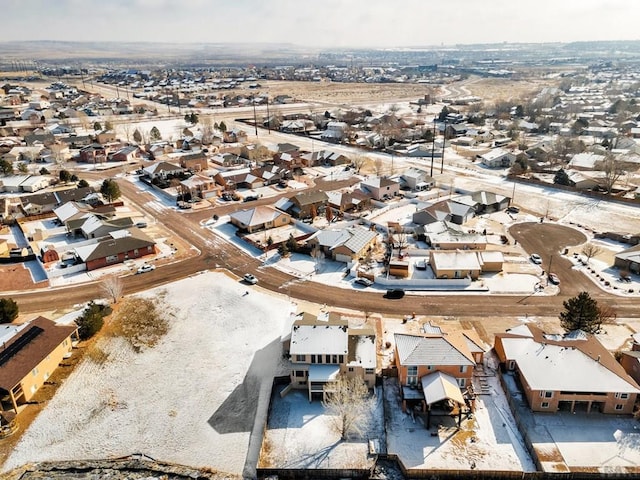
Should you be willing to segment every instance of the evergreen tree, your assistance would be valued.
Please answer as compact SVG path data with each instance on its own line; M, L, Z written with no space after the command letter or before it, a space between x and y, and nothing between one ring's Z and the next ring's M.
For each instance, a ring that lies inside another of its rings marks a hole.
M59 173L59 177L60 181L64 183L68 183L69 182L71 178L71 173L66 170L61 170Z
M564 169L559 169L556 173L554 177L554 184L563 185L567 185L567 187L571 183L568 175Z
M160 132L158 128L155 125L150 131L150 137L152 141L156 141L161 140L162 137Z
M121 193L118 184L114 180L110 179L105 179L101 186L100 192L107 202L110 203L120 197Z
M139 130L137 129L134 130L133 137L134 141L139 144L142 142L142 136Z
M9 298L2 298L0 301L0 324L10 323L17 318L19 312L19 308L17 304L13 299Z
M111 313L111 308L104 305L97 304L92 301L88 305L81 316L74 321L78 327L78 331L79 337L83 340L90 338L101 329L104 323L104 317Z
M597 333L600 329L602 319L600 314L600 310L596 301L586 292L581 292L578 296L569 299L563 302L565 310L559 314L561 325L566 331L571 331L580 329L588 333Z

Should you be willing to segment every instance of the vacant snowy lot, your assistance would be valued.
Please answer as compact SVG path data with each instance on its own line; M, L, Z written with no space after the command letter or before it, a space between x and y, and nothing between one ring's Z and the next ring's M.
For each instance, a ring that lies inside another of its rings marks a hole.
M243 472L256 413L266 409L272 378L278 371L281 354L279 336L289 312L289 304L238 282L220 273L206 273L146 293L150 296L164 297L171 326L166 336L153 348L137 353L123 339L111 338L101 344L107 358L102 364L86 358L27 431L4 466L5 470L28 462L115 457L141 452L155 458L196 467L208 466L223 471L239 474ZM256 465L259 443L248 464Z

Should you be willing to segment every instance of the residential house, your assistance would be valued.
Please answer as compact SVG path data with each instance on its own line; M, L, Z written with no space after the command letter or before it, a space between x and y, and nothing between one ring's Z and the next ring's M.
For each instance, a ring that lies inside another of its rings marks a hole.
M490 168L506 168L511 167L515 163L516 159L516 155L511 152L504 150L500 148L495 148L486 153L479 156L480 162L484 165Z
M462 225L472 218L475 214L474 208L470 206L450 200L443 200L435 203L422 203L418 205L418 209L412 216L412 222L421 225L425 225L439 221L445 221L457 224Z
M362 189L366 192L370 193L373 199L382 201L383 200L388 200L399 194L400 190L400 184L392 179L381 177L374 177L368 179L362 180L360 184Z
M584 153L575 154L571 159L568 164L569 167L576 170L594 170L598 164L604 160L606 156L588 152L582 152Z
M425 241L433 248L441 250L485 250L488 242L486 236L479 233L474 233L466 232L459 228L454 224L447 222L443 222L439 224L447 226L444 230L425 232Z
M511 198L491 192L485 191L478 191L466 195L454 196L453 201L473 208L475 215L479 215L496 212L506 209L509 205Z
M24 192L35 192L41 190L50 186L53 182L53 177L49 176L37 175L31 175L25 180L20 184L20 190Z
M178 158L180 166L185 169L194 172L199 172L204 171L208 169L208 158L204 152L200 151L200 152L193 153L185 155L182 155Z
M219 173L215 178L226 190L241 189L253 189L261 187L265 185L265 180L262 178L257 176L247 169L240 170L233 170L226 172Z
M472 407L467 401L462 389L472 388L473 370L477 363L476 358L481 359L483 350L476 334L459 332L445 333L437 327L427 326L426 333L419 335L395 334L395 362L398 372L403 411L419 406L422 411L429 414L443 408L447 410L452 402L460 414L465 406ZM427 418L427 429L430 422Z
M76 236L80 235L86 239L94 239L106 237L110 233L114 231L132 227L134 221L129 217L106 219L104 217L93 214L66 221L66 226L69 232Z
M638 274L640 274L640 244L624 250L620 252L615 255L614 266L621 270L624 270Z
M247 134L243 130L237 129L231 129L233 130L223 132L223 141L226 143L243 143L247 141Z
M52 212L59 202L54 192L47 192L44 193L26 196L21 197L22 208L26 216L33 215L38 215L44 213Z
M360 227L352 227L341 229L327 229L321 230L315 233L307 239L307 245L313 249L318 249L323 252L326 256L334 260L348 263L365 256L377 243L377 232Z
M638 384L640 384L640 333L631 334L632 341L631 346L631 350L621 351L620 363L624 369L634 380Z
M116 135L115 131L111 130L103 130L96 135L96 139L97 143L101 144L105 144L115 142L117 141Z
M29 178L29 175L9 175L7 176L0 177L0 191L10 193L17 193L22 191L21 185Z
M250 173L256 177L262 179L265 185L273 185L278 183L281 181L291 178L291 173L288 169L284 168L274 165L266 166L252 169Z
M328 197L326 193L322 191L318 191L314 192L304 192L297 194L290 199L291 203L290 211L287 212L296 218L301 219L318 216L318 214L325 209L328 203Z
M148 255L152 255L156 253L156 247L154 241L139 229L135 227L109 232L108 236L103 240L87 245L80 246L75 248L76 255L81 261L85 263L88 271L89 271L123 262L130 259L140 258Z
M184 168L176 164L168 162L162 161L158 161L144 168L143 167L143 172L146 176L152 180L157 178L163 180L171 176L175 176L184 173Z
M38 317L30 321L19 325L7 324L0 326L0 341L3 346L0 356L0 410L11 409L17 412L19 406L33 400L34 395L46 382L66 356L70 354L73 345L77 338L77 329L75 325L57 325L49 319L42 317Z
M6 161L11 163L22 162L26 162L37 161L40 157L44 149L44 145L34 145L30 146L16 146L12 148L9 152L2 154L1 158Z
M245 163L245 159L244 159L238 155L231 153L218 153L213 155L210 160L214 165L222 167L230 167L242 165Z
M591 177L580 171L567 169L566 171L568 178L570 187L571 185L578 190L589 190L593 189L599 185L598 179Z
M108 155L108 160L116 162L134 162L140 159L140 149L136 146L125 146L113 152Z
M435 186L435 180L424 171L416 168L408 168L400 177L401 184L405 185L413 191L420 191L429 190Z
M339 143L345 139L347 135L347 132L349 127L347 123L338 121L331 121L327 123L326 128L321 134L321 140L337 143Z
M199 198L204 199L213 197L219 195L223 189L222 185L218 185L215 179L211 177L199 174L196 174L180 182L183 193L187 193L193 198Z
M286 213L269 206L258 206L254 208L237 211L230 214L230 222L240 230L249 233L271 229L291 224L291 216Z
M360 190L354 190L352 191L330 191L326 192L329 206L339 212L356 212L366 210L370 208L371 198L366 194Z
M105 145L96 143L81 148L79 153L80 161L93 164L106 162L108 159L108 155L110 151L109 147Z
M341 374L350 377L359 377L372 389L375 384L376 358L376 340L375 331L368 327L349 328L348 320L336 312L322 313L317 316L304 312L294 318L290 331L285 338L284 347L291 361L291 387L308 390L308 397L311 402L314 394L324 394L331 390L331 385Z
M504 333L496 333L494 347L503 370L518 377L523 396L527 399L530 409L535 412L550 412L563 411L588 413L594 411L606 414L632 414L640 388L613 356L598 340L595 336L579 330L563 334L547 334L535 325L529 323L508 330Z
M436 277L440 279L456 279L469 277L473 280L477 280L482 270L481 262L476 252L456 250L457 251L431 251L429 259L429 263Z

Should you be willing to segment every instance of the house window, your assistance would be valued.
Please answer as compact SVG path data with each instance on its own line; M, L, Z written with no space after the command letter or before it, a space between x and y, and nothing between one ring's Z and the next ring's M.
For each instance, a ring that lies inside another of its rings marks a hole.
M305 371L301 370L296 370L295 373L295 377L302 378L304 378L305 374Z
M416 366L408 366L407 369L407 384L410 385L416 385L418 380L417 374L418 372L418 367Z
M616 404L615 406L615 410L623 410L624 406L623 404Z
M553 396L553 391L541 391L540 393L540 397L548 398L552 398Z
M329 364L330 362L331 364L331 355L327 355L329 354L325 355L325 363Z
M366 374L373 374L375 373L375 369L373 368L366 368L365 371Z
M514 370L515 368L515 361L513 360L509 360L508 365L508 370Z
M339 355L338 357L339 361L338 363L342 364L343 362L344 364L344 355Z
M63 346L65 346L65 348L68 344L68 339L65 339L63 342Z
M314 364L316 363L316 356L317 355L313 354L311 356L311 363Z
M338 355L332 355L332 362L330 362L334 364L338 363Z
M464 388L466 385L466 379L464 378L459 378L458 377L457 382L459 386L459 387Z
M37 367L32 370L32 374L34 377L37 376L38 372L38 368Z
M464 373L465 372L467 367L463 365L459 368L460 373Z
M549 402L542 402L541 404L541 408L549 408Z
M432 365L428 365L427 368L427 370L432 371L434 367Z
M354 371L354 368L352 367L348 367L348 371L351 373L355 372Z
M135 257L139 256L139 249L135 248L137 249L134 249L134 256L137 256Z
M628 393L616 393L615 396L615 398L624 399L628 399Z
M106 263L113 263L117 262L118 258L118 256L116 255L110 255L106 257Z
M36 385L32 385L30 389L30 390L32 394L36 392L37 390L37 389Z
M299 362L304 362L306 359L306 355L296 355L296 361Z

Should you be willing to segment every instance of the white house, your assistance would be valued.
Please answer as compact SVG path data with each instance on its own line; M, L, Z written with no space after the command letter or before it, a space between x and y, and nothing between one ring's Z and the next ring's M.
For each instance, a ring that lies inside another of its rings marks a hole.
M510 152L500 148L496 148L480 156L480 160L482 164L490 168L505 168L510 167L514 164L516 159L516 155Z

